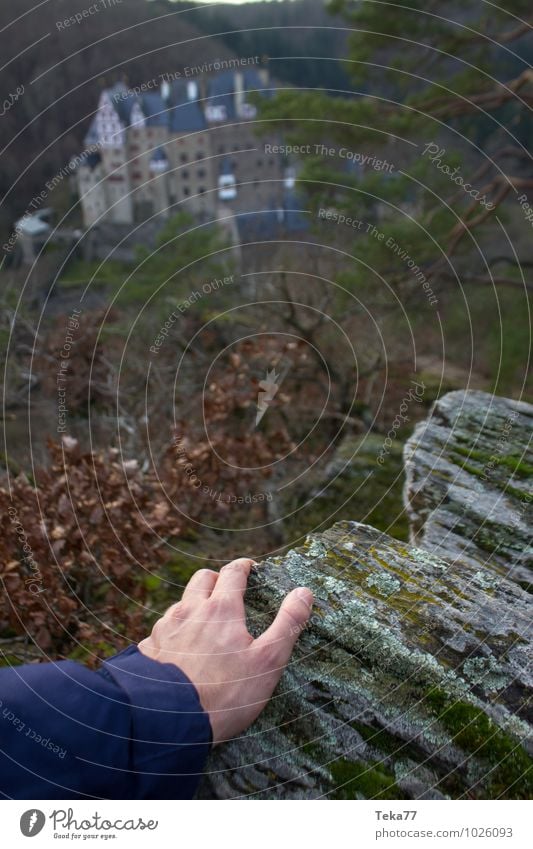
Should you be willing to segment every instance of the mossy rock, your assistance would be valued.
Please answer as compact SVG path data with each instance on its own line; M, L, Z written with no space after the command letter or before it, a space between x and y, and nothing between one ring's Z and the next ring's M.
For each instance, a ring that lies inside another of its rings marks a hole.
M283 596L295 586L308 585L316 595L311 624L301 635L291 662L270 704L245 735L214 750L199 795L205 798L370 798L374 799L525 798L531 791L531 729L527 717L532 688L526 659L531 650L531 598L514 581L484 579L475 565L442 559L360 523L343 521L322 534L312 534L302 547L260 564L252 574L246 601L250 631L258 634L270 623Z
M492 575L495 580L506 575L528 589L533 577L533 547L530 542L533 523L533 405L477 391L456 391L446 395L435 403L427 420L418 425L405 447L406 482L404 495L411 528L410 540L424 549L451 558L457 557Z

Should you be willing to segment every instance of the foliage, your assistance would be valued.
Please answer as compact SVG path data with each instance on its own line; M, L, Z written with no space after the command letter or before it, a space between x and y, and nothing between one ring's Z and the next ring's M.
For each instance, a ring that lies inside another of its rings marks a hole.
M299 87L320 88L342 91L347 89L348 79L339 59L346 51L347 32L340 18L332 18L322 0L277 0L277 2L257 2L235 6L228 4L215 4L202 7L202 14L195 19L195 24L203 31L222 41L239 56L257 56L274 59L269 69L275 78ZM304 63L300 60L303 55L310 60Z
M338 0L329 7L344 17L352 29L347 67L353 81L354 97L331 97L325 92L285 91L261 105L261 115L285 133L290 144L309 145L297 182L314 214L317 232L343 246L356 260L336 277L346 288L366 299L372 291L390 289L405 307L412 327L430 325L434 317L415 276L389 247L389 239L411 257L439 298L438 314L465 312L465 303L478 287L493 289L496 300L493 310L486 310L474 332L480 338L499 338L498 294L513 303L515 316L528 318L528 261L521 267L515 249L525 244L529 225L516 198L533 187L530 153L527 148L532 128L533 80L527 59L532 57L531 24L520 20L530 12L530 4L518 0L486 12L480 3L437 3L430 13L422 2L388 4L386 16L381 5ZM522 359L510 350L494 390L508 393L519 391L525 378L523 348ZM358 218L363 224L356 230L317 218L320 209ZM494 351L476 354L481 372L493 369ZM451 345L446 356L461 358L461 345ZM368 235L372 226L384 236ZM345 156L355 152L358 164ZM525 324L518 336L524 340Z
M3 588L0 603L0 633L27 635L46 656L67 653L77 646L120 648L140 636L146 590L142 579L166 556L156 541L182 530L183 525L170 512L160 493L155 474L142 472L135 461L122 462L116 450L83 454L76 441L66 437L61 444L50 444L52 466L38 472L34 485L22 474L0 490L0 508L2 527L0 562Z
M26 636L47 657L74 655L94 663L97 656L123 647L145 635L152 610L150 601L152 590L160 601L158 568L175 560L172 540L189 537L196 526L230 526L245 504L247 522L260 524L267 519L269 480L276 461L288 455L296 447L283 422L272 408L261 428L253 429L258 382L254 376L274 352L260 343L244 343L232 353L227 368L215 370L205 393L198 392L196 409L205 411L206 429L201 418L184 417L155 469L142 457L126 459L120 450L84 452L78 441L66 435L60 444L50 442L51 466L36 471L34 480L23 474L5 481L0 490L1 539L0 546L0 575L4 590L0 599L0 636L5 639ZM82 344L77 367L82 377L88 375ZM285 389L272 407L291 401ZM107 398L91 393L95 404L105 404ZM82 385L84 391L91 392L91 381ZM292 352L296 368L300 351ZM109 385L104 374L98 379ZM160 430L160 418L153 424ZM298 462L309 462L305 455Z
M127 277L120 298L120 303L125 303L152 300L165 296L169 297L169 288L173 299L184 298L197 286L201 288L202 283L212 278L229 274L231 269L231 249L218 229L212 226L198 225L191 216L185 213L180 213L170 218L158 235L155 250L144 247L137 247L135 269Z

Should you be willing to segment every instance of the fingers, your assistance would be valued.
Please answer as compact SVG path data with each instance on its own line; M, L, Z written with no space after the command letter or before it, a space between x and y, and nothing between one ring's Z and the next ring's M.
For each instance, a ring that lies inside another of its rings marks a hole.
M272 625L256 640L256 646L270 644L281 666L286 665L292 653L294 646L310 615L313 602L313 594L309 589L301 587L290 592L285 598Z
M250 571L255 562L248 558L239 558L222 567L219 573L215 588L212 594L212 598L226 601L244 614L244 610L243 597L245 592Z
M199 601L209 598L218 580L218 574L212 570L205 569L201 569L193 574L185 588L182 596L182 600L193 601Z

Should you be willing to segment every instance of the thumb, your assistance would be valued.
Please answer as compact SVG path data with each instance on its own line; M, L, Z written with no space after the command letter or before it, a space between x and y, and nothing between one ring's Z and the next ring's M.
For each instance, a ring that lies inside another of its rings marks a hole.
M313 601L313 594L308 588L300 587L291 591L284 599L273 623L256 641L258 647L267 643L270 645L279 661L280 665L285 666L290 658L295 644L310 617Z

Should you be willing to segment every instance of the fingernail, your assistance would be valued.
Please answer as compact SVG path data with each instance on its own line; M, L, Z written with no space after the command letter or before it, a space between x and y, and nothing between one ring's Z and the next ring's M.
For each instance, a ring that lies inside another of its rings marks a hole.
M313 594L308 588L302 587L296 588L296 594L298 598L302 601L311 609L314 599Z

